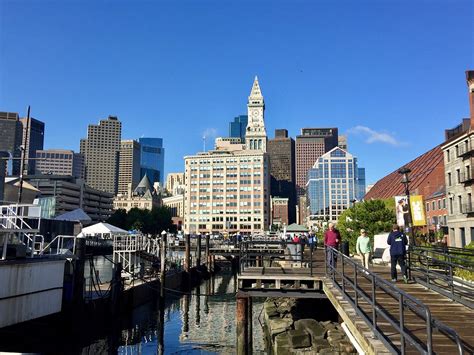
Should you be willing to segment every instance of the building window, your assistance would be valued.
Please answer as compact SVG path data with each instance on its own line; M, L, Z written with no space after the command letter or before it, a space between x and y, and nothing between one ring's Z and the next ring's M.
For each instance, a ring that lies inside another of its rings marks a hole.
M458 183L460 183L461 182L460 169L456 169L457 184Z
M459 211L459 213L463 213L462 202L462 197L460 194L458 197Z
M452 186L452 183L451 172L448 172L447 176L448 180L448 186Z
M429 202L427 202L426 205L426 211L428 212L430 209Z
M447 162L450 162L450 153L449 149L447 150L446 151L446 158Z
M453 212L453 198L449 198L449 210L450 210L449 212L452 216Z
M436 205L435 207L435 201L433 201L432 204L432 210L435 210Z
M443 207L445 210L446 206L446 200L444 197L442 201L443 201Z

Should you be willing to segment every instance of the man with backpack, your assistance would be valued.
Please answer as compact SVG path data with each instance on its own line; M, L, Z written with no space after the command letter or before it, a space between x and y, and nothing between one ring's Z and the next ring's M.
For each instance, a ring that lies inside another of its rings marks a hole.
M393 224L392 230L387 239L387 244L390 245L391 267L391 276L392 282L397 282L397 268L396 270L397 263L399 264L404 281L406 283L408 282L406 274L405 255L406 257L406 247L408 244L408 240L406 235L402 232L400 232L398 224Z

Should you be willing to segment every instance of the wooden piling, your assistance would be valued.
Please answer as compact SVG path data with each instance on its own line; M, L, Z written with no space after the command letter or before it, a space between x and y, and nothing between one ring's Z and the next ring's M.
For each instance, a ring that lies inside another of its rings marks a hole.
M197 240L196 261L196 267L199 267L201 264L201 252L202 254L201 245L201 239L202 235L198 234L197 236Z
M190 235L188 234L189 235L185 235L185 253L184 268L187 273L191 272L190 271L191 266L190 263Z
M205 247L206 265L209 272L212 272L211 268L210 251L210 235L208 234L206 234Z
M249 346L248 342L249 336L249 326L248 318L249 310L248 312L249 304L249 297L240 292L237 294L236 311L237 324L236 328L237 334L236 338L237 342L236 347L237 351L237 355L248 355Z
M73 294L74 303L76 307L76 309L80 310L83 304L84 300L84 289L85 285L84 274L84 269L86 253L86 237L76 237L75 255L78 257L75 261L74 273Z

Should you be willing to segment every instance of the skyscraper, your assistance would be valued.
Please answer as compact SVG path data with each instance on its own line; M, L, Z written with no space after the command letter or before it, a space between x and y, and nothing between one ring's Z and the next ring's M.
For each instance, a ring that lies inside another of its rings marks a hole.
M359 168L361 167L357 168L356 183L356 190L355 199L359 201L363 199L366 193L366 183L365 172L365 168Z
M84 156L71 150L53 149L48 150L37 150L36 153L35 175L63 175L72 176L78 179L84 179Z
M0 112L0 151L4 151L14 158L9 165L9 174L14 175L19 175L20 169L20 162L21 152L20 147L22 144L22 126L20 122L18 113L8 112Z
M309 170L307 185L307 200L309 204L310 219L336 221L342 212L351 206L352 202L355 198L356 189L357 160L354 156L338 147L337 146L317 159L312 169Z
M248 116L246 115L241 115L234 118L234 121L229 123L229 137L240 138L242 143L245 143L245 140L246 128L248 124Z
M25 155L25 171L29 174L34 174L36 161L33 159L29 159L30 157L34 158L36 155L36 151L43 149L44 139L44 134L45 124L37 119L24 117L20 119L22 126L22 145L26 142Z
M163 187L164 181L164 166L165 150L163 147L163 138L139 138L139 142L141 147L141 171L140 175L142 179L146 174L150 181L152 185L157 182L159 182L161 187Z
M141 170L140 166L141 160L141 149L140 145L137 141L133 140L121 140L119 163L118 194L127 194L130 183L131 185L131 190L134 190L140 181L140 176Z
M275 138L268 141L267 152L269 156L270 162L271 190L271 196L276 197L287 198L287 202L286 206L290 210L287 212L289 223L294 223L296 219L296 201L295 178L295 141L290 137L288 137L288 131L285 129L277 129L275 132Z
M119 156L121 140L121 123L116 116L109 116L108 118L100 121L98 125L89 125L87 138L81 139L80 146L80 151L85 157L85 175L87 184L93 188L113 194L117 193L118 184Z
M338 146L338 128L305 128L301 130L301 135L296 136L296 188L298 197L304 195L308 172L320 156L325 153Z

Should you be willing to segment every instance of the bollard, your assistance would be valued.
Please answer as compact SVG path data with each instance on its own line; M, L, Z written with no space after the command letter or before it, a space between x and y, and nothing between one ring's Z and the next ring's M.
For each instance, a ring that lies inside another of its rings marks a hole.
M236 329L237 333L236 340L237 342L236 347L237 351L237 355L247 355L249 347L248 346L249 332L248 323L248 305L249 297L240 293L237 294L236 316L237 320L237 324Z

